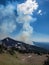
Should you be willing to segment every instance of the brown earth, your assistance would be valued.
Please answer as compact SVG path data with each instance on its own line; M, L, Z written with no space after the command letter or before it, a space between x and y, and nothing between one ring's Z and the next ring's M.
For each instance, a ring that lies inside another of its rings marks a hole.
M11 55L6 53L0 54L0 65L43 65L44 61L48 58L46 56L48 55L41 55L41 56L33 53L27 54L21 54L17 52L15 53L17 54Z

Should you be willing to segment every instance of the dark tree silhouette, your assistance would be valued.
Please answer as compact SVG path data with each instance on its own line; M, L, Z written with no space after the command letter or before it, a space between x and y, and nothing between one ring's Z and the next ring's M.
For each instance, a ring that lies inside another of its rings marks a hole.
M44 61L44 64L42 65L49 65L49 56L48 59Z
M15 47L13 46L9 47L8 47L7 51L12 55L16 54L15 53Z
M3 51L3 45L1 41L0 43L0 53L4 52Z

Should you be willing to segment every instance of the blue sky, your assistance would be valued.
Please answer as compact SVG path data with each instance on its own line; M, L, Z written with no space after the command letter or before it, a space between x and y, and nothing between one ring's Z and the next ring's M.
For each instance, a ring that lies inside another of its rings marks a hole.
M31 43L32 45L32 41L45 42L49 42L49 0L40 0L42 1L38 0L1 0L0 3L0 39L7 37L8 37L8 36L17 40L23 41L27 43Z

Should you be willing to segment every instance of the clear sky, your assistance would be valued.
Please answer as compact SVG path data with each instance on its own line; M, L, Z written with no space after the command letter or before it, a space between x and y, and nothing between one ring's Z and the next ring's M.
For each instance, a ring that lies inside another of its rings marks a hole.
M0 39L4 38L9 36L10 37L14 39L23 41L27 43L31 43L33 41L45 42L49 42L49 0L0 0Z

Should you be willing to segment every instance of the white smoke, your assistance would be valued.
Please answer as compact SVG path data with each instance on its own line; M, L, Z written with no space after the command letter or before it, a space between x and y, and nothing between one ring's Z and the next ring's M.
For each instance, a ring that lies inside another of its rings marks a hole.
M11 4L9 4L5 6L4 5L0 5L0 38L6 37L10 35L10 33L11 33L16 29L17 25L15 24L16 20L15 22L15 16L14 11L15 7Z
M17 9L19 16L20 14L29 15L33 14L34 10L36 10L38 8L38 4L37 4L36 0L28 0L24 3L20 4L18 4Z
M20 23L23 23L23 29L21 33L20 34L19 38L17 38L25 42L32 44L32 40L33 28L30 24L32 22L37 21L35 20L37 19L32 17L34 11L38 8L38 3L37 5L36 0L32 1L34 0L28 0L24 3L20 4L17 5L17 12L19 16L17 17L16 21Z
M19 3L17 3L17 7L10 3L10 4L6 5L6 6L4 6L2 5L0 6L0 15L1 17L0 17L0 24L2 20L2 24L0 25L0 30L5 33L3 33L2 38L3 36L8 36L9 35L10 37L12 36L10 34L12 34L13 31L16 30L17 25L15 23L17 22L18 23L21 24L22 22L23 26L20 33L19 34L16 34L15 39L20 40L27 43L32 44L33 27L30 25L30 23L36 21L36 18L33 18L33 13L35 10L37 10L38 7L38 3L36 2L36 0L26 0L26 2L19 4ZM14 10L17 10L17 14L18 14L18 16L16 16ZM1 32L0 33L1 34ZM6 18L7 17L7 18ZM7 33L8 33L8 34ZM7 35L6 34L7 34Z

